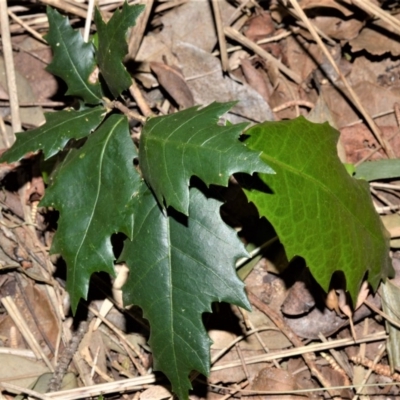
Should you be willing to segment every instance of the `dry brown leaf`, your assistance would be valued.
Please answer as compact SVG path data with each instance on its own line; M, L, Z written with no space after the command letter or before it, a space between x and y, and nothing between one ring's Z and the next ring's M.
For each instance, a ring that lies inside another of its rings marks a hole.
M386 215L381 215L381 219L386 229L390 234L391 239L392 238L396 238L400 237L400 215L398 214L390 214Z
M36 380L39 376L49 371L42 361L38 361L10 354L0 354L0 381L10 383L25 388L29 388Z
M359 124L352 126L340 129L340 140L344 147L346 155L346 162L354 164L371 154L372 151L377 148L378 144L377 140L373 136L369 129L363 124ZM398 130L397 126L382 126L380 127L383 137L390 139ZM398 134L390 141L397 154L400 154L400 138ZM385 159L386 156L383 150L379 150L370 156L369 160L374 160Z
M299 35L292 35L285 40L285 57L288 61L288 65L291 70L299 75L303 80L307 79L323 60L322 52L320 48L317 44L308 42Z
M49 46L47 46L40 42L30 36L24 36L18 40L18 48L25 50L14 53L14 59L15 67L29 82L37 102L48 101L58 92L59 85L55 76L45 70L46 63L50 63L52 56L52 52Z
M300 5L303 9L322 8L332 8L337 10L340 11L343 15L347 17L353 14L353 10L352 12L345 3L339 3L338 1L334 0L301 0L300 3L299 1Z
M244 75L248 84L260 94L264 99L267 103L269 100L270 92L266 81L263 76L252 64L250 60L246 59L242 59L241 63L241 67Z
M304 282L300 280L298 280L291 286L289 290L286 298L282 305L281 309L284 314L292 316L298 316L307 313L315 306L315 302L314 297L310 290Z
M364 25L364 21L353 18L349 19L345 18L335 17L331 15L319 15L311 20L314 25L331 38L339 40L345 40L347 41L356 38Z
M178 67L174 66L170 66L166 64L153 61L150 64L151 70L155 73L160 84L169 94L171 96L181 109L192 107L194 105L194 101L193 96L181 71Z
M272 367L268 367L260 370L256 377L254 379L249 389L257 391L291 391L301 389L303 388L294 375L285 370ZM279 399L289 400L302 398L303 396L307 397L307 394L297 396L295 395L286 395L283 394L279 395L274 395L268 396L268 399L281 400ZM245 398L248 399L261 400L265 396L253 396Z
M255 42L270 36L275 32L275 27L269 12L262 10L257 14L253 16L254 17L249 18L244 28L244 33L246 37Z
M399 34L394 32L394 29L385 22L381 20L377 20L372 22L365 27L357 37L350 41L350 44L353 52L364 51L374 55L382 55L389 52L392 56L400 56L400 38ZM400 21L400 14L394 15L394 17Z
M361 100L363 104L369 114L373 116L385 112L392 110L395 102L398 101L400 94L400 88L385 88L369 82L360 82L352 87ZM347 91L338 82L339 90L328 84L321 86L321 90L329 108L339 128L341 128L358 121L360 117L351 105L343 98L343 93L348 97ZM384 124L380 119L376 121L380 127ZM395 124L394 117L392 114L391 119L394 126Z
M147 389L143 392L140 395L139 399L142 400L161 400L171 398L172 396L171 392L163 386L159 385L154 385Z
M274 120L272 112L269 106L259 94L247 84L240 84L224 76L222 70L220 61L210 54L202 50L187 43L181 42L174 44L173 51L176 55L186 80L195 100L196 104L208 104L214 101L226 102L229 101L239 101L232 109L231 113L243 117L252 121ZM231 122L243 121L243 118L238 118L235 120L230 116Z

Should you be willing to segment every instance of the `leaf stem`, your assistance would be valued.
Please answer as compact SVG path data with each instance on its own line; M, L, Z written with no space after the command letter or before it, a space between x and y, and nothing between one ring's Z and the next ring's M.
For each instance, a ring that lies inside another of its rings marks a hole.
M278 240L278 236L276 236L264 243L260 246L249 253L249 257L247 259L246 257L239 259L236 263L236 269L240 268L250 260L252 259L261 253L264 249L268 247L274 243Z

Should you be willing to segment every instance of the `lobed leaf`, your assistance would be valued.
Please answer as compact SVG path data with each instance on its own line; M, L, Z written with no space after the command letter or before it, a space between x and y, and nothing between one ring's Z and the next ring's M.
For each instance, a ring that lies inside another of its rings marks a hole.
M372 204L367 183L352 178L338 159L336 147L339 133L327 124L314 124L300 117L292 121L267 122L254 126L245 133L251 136L246 142L251 149L262 152L261 158L276 171L276 175L259 174L266 186L246 192L248 199L256 205L261 216L265 216L274 227L285 248L289 259L297 255L303 257L317 281L327 290L333 273L339 269L346 275L347 287L353 299L356 298L361 282L367 270L369 281L375 289L380 281L391 273L391 264L388 256L389 244L386 232Z
M191 384L187 376L194 369L208 376L210 359L209 351L210 341L202 322L202 313L211 311L211 303L225 301L250 309L249 304L243 289L243 282L237 277L234 266L237 259L248 255L233 229L224 224L219 213L220 202L207 198L195 188L190 189L190 216L179 221L172 216L165 216L148 187L144 183L134 203L135 224L132 241L127 240L120 259L125 260L130 269L128 281L123 288L125 304L137 304L143 309L144 317L149 320L151 327L150 343L154 358L154 369L163 371L171 381L173 390L181 399L187 398Z
M234 102L224 104L215 102L201 109L197 106L169 115L150 119L143 128L140 141L140 152L139 156L141 169L144 177L153 190L161 205L164 199L166 207L170 206L187 215L189 206L189 184L191 176L196 176L203 180L207 185L213 184L227 186L230 174L241 172L251 174L255 172L273 173L272 169L259 159L259 152L251 150L238 140L241 133L247 123L223 126L217 125L218 118L233 106Z
M122 91L128 88L131 84L131 78L122 62L128 51L128 46L126 36L128 28L134 26L137 18L144 8L144 5L135 5L129 6L125 0L122 10L116 10L108 23L104 22L98 9L95 10L95 22L97 29L98 38L97 59L101 73L109 89L114 97L118 97Z
M64 17L51 7L47 7L47 13L50 27L49 32L45 37L52 49L54 54L52 62L48 65L47 70L65 81L68 87L66 94L80 97L86 104L100 104L103 95L100 84L98 80L94 82L90 81L91 74L95 71L96 65L94 54L94 47L92 43L85 43L79 31L73 30L69 23L68 17Z
M114 232L124 232L128 237L132 237L133 221L130 206L131 199L140 182L140 177L134 168L133 161L137 154L129 133L128 121L124 116L111 115L80 149L71 151L58 170L54 184L47 189L42 205L55 207L60 213L57 231L53 241L51 253L61 253L67 264L67 289L70 295L72 310L76 310L80 298L86 298L91 274L95 272L102 271L114 274L114 256L110 238Z
M14 162L19 160L24 157L27 153L43 150L44 158L48 159L63 149L70 139L79 139L89 135L92 131L96 129L103 119L107 111L102 106L78 111L72 110L68 110L45 114L46 123L38 128L29 131L17 133L15 142L12 147L5 152L0 159L0 162Z

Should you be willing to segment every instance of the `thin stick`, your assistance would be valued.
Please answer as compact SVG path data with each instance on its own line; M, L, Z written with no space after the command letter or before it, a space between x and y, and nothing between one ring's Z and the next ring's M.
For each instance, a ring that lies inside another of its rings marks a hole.
M94 8L95 0L89 0L87 14L85 21L84 35L83 36L85 42L88 42L89 40L90 31L93 14Z
M9 9L8 10L8 14L14 21L20 25L33 36L37 39L43 43L47 44L46 40L36 31L33 29L21 19L16 15Z
M25 320L18 309L13 300L10 296L6 296L1 299L2 304L17 327L33 352L36 354L37 359L42 359L50 370L50 371L54 371L54 368L43 351L30 330Z
M250 291L248 291L248 297L252 304L256 306L259 310L266 314L282 332L292 343L295 347L301 347L304 345L301 341L297 336L284 322L281 316L266 304ZM320 383L326 388L331 396L336 395L328 388L332 385L318 369L310 353L306 353L302 355L305 362L309 368L313 376L317 378Z
M40 0L40 2L63 10L69 13L74 14L84 19L86 18L87 14L86 10L67 2L58 0Z
M368 370L359 387L356 392L356 394L353 398L353 400L357 400L362 392L365 386L365 385L373 371L372 365ZM381 348L373 361L373 365L376 365L379 361L383 355L386 350L386 346L382 344L381 343Z
M120 102L118 101L114 101L113 103L113 107L118 109L124 113L127 117L141 122L146 122L146 120L147 118L130 109Z
M17 88L16 81L13 58L8 16L7 7L7 0L0 0L0 18L2 42L5 65L9 98L10 98L10 103L12 123L13 132L14 134L8 135L4 138L6 144L10 146L14 143L15 139L15 133L21 131L21 121L19 112Z
M144 98L142 93L139 88L134 78L132 78L132 83L130 87L129 86L129 90L132 96L136 102L140 110L143 114L146 118L147 117L154 115L149 106Z
M286 75L296 83L301 85L302 81L300 76L291 70L287 67L280 61L264 50L258 45L254 42L247 38L234 28L230 27L225 27L224 30L225 35L234 40L240 43L244 46L250 49L260 56L273 64L282 72Z
M145 376L122 380L104 384L101 384L68 390L56 392L48 393L46 398L65 400L70 400L93 397L102 394L107 394L116 392L121 393L125 391L141 390L144 385L151 384L157 381L154 374L150 374Z
M5 382L0 382L0 386L6 390L12 393L19 394L26 394L35 398L42 400L47 400L51 398L47 396L47 395L36 392L36 391L25 388L9 383Z
M229 63L228 59L227 48L224 33L222 21L219 5L219 0L211 0L212 6L213 7L215 24L217 29L217 34L220 52L221 58L221 62L223 71L225 72L229 71Z
M299 99L300 100L292 100L284 103L278 106L273 108L272 111L275 113L286 109L295 106L302 106L304 107L311 108L311 110L314 106L314 104L308 101Z
M373 15L379 18L383 21L390 25L399 35L400 31L400 22L394 17L379 7L368 0L352 0L351 2L360 8L368 13Z
M268 38L264 38L257 41L255 43L259 45L273 42L278 41L291 35L295 32L299 30L299 28L296 28L292 30L294 31L286 31L278 34L274 36ZM227 49L227 53L231 53L242 49L244 47L240 46L233 46L228 48ZM212 56L217 56L221 53L217 50L210 54L214 55Z
M379 128L374 121L369 115L365 109L358 96L350 85L345 77L342 73L326 47L300 6L297 0L289 0L291 4L307 27L314 39L320 47L326 57L344 84L350 95L350 99L363 116L380 144L387 154L389 158L395 158L395 154L391 144L382 135Z

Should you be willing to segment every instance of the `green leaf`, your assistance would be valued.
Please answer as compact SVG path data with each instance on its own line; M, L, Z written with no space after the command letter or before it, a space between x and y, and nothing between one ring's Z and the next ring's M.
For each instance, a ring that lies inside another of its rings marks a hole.
M144 8L144 5L137 5L129 6L125 0L122 11L116 10L108 23L104 22L98 9L95 10L95 23L97 28L98 38L97 60L99 65L100 70L105 81L113 96L118 97L120 93L131 85L131 77L122 63L125 56L128 52L128 47L126 37L128 28L134 26L137 18Z
M90 76L94 71L96 67L94 56L94 47L92 43L85 43L81 35L78 31L73 30L69 23L68 17L64 17L51 7L47 7L47 13L50 27L49 32L45 37L52 48L54 55L52 62L48 65L47 70L65 81L68 87L67 95L76 96L80 97L86 104L99 104L103 96L99 82L93 83L89 81Z
M129 212L132 196L139 184L140 178L133 166L133 160L137 154L129 133L128 122L124 116L111 115L80 149L71 151L59 168L54 184L47 189L42 205L55 207L60 213L57 231L53 241L51 253L61 253L67 264L67 289L71 298L72 310L76 310L80 298L86 298L91 274L98 271L104 271L114 275L113 261L114 257L110 236L116 232L122 232L131 238L133 226L132 216Z
M249 304L243 289L243 284L235 272L235 260L243 256L248 256L235 231L222 222L219 212L220 203L212 199L206 199L204 195L196 189L190 189L190 217L186 218L179 213L180 221L171 216L164 215L150 190L144 184L134 204L135 221L133 239L126 242L120 259L125 260L130 269L128 281L123 288L125 304L135 304L141 307L151 326L150 342L154 358L154 369L163 371L172 383L173 391L182 399L186 399L191 385L187 375L194 369L208 376L210 359L209 351L210 341L202 323L202 313L211 311L211 303L225 301L250 309Z
M367 183L352 178L338 159L336 149L339 133L327 124L314 124L300 117L292 121L267 122L254 126L245 133L251 135L247 142L249 148L263 152L261 158L276 171L276 175L260 175L261 179L269 188L262 188L262 184L255 190L246 192L248 199L256 205L261 216L265 216L274 227L285 248L289 259L297 255L304 258L314 276L324 289L328 289L332 273L338 269L345 273L348 289L354 301L365 272L369 270L368 279L375 289L380 281L391 273L391 266L388 256L389 245L386 233L372 204Z
M4 153L0 159L0 162L14 162L19 160L24 157L27 153L43 150L44 158L48 159L63 149L70 139L79 139L89 135L101 123L107 111L102 107L97 107L80 111L70 110L44 114L47 122L40 127L29 131L17 133L16 137L16 141L11 148Z
M164 198L166 207L170 206L187 215L189 204L189 181L192 176L196 176L203 180L207 185L213 184L227 186L230 175L236 172L242 172L250 174L256 172L273 173L272 169L260 160L258 152L251 151L242 143L238 139L246 123L224 126L217 125L218 118L232 107L235 103L213 103L201 109L197 106L169 115L150 119L144 127L141 135L139 156L141 169L144 177L153 190L161 205Z
M386 160L384 159L375 161L365 162L360 165L356 167L356 172L355 177L359 179L364 179L368 181L371 181L383 179L392 179L400 177L400 159L390 159Z

